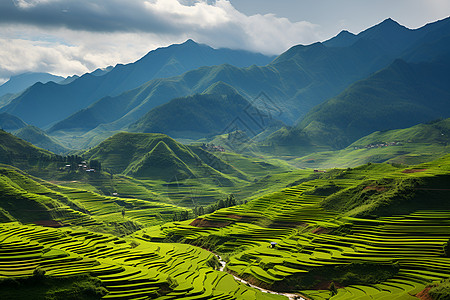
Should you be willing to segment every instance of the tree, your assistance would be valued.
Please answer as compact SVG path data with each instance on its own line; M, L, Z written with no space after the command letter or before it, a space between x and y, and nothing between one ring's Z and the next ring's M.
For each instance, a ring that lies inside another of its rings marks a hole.
M217 204L217 209L225 208L225 202L221 199L220 199Z
M227 207L236 206L237 204L235 196L232 194L231 194L227 197L228 205Z
M199 206L198 211L198 215L204 215L205 213L204 207L203 206Z
M124 219L125 215L125 208L122 208L122 216Z

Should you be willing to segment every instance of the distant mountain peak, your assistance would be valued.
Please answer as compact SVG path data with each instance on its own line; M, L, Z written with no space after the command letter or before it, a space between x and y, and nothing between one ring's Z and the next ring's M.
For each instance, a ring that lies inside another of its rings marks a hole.
M403 26L396 21L391 18L388 18L384 20L380 23L377 25L392 26L396 26L405 27Z
M355 42L357 38L357 36L347 30L342 30L339 34L332 38L322 43L326 46L329 47L344 47L349 46Z
M347 30L342 30L338 35L338 36L340 35L347 36L345 35L354 36L356 35Z
M198 45L198 43L197 43L193 40L191 39L186 40L184 43L181 44L192 45L193 44Z
M359 36L363 35L366 33L376 32L380 30L384 31L387 30L393 30L397 29L408 31L412 30L408 28L407 28L391 18L388 18L362 32Z

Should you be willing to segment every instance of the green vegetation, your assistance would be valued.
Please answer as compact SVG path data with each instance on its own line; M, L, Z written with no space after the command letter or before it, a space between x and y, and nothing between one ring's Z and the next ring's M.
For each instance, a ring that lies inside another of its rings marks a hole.
M44 270L40 268L36 268L32 276L12 278L8 277L0 279L0 297L3 299L32 299L41 300L86 299L91 300L100 299L107 294L107 290L102 285L101 281L97 278L88 275L68 276L60 277L46 276Z
M23 223L31 223L54 227L69 226L80 226L93 231L108 232L114 233L119 235L128 234L146 226L162 224L173 219L173 215L187 210L171 205L153 201L147 201L129 198L108 197L96 193L78 189L59 186L31 177L19 170L6 167L0 167L0 218L4 221L19 221Z
M439 283L432 286L429 292L433 300L442 300L449 299L450 297L450 280L446 279Z
M90 181L76 180L59 181L63 186L32 177L20 170L5 166L0 169L0 228L0 275L9 279L2 279L3 293L11 293L12 285L23 284L22 295L34 293L43 299L58 299L63 293L78 298L126 298L145 297L167 299L197 298L282 299L279 295L266 294L236 282L229 273L216 271L218 264L215 256L197 246L219 253L227 262L226 271L259 286L275 291L301 293L312 299L379 298L407 298L425 289L428 284L449 278L447 254L450 205L447 201L450 172L450 156L416 166L385 164L367 164L354 168L326 170L294 170L274 159L255 158L228 152L210 151L197 146L186 147L164 135L123 133L115 136L87 152L86 162L99 171L89 175L79 173L81 156L71 155L64 159L71 167L63 172L72 179L76 176L91 176ZM149 163L154 167L161 163L166 167L174 165L174 170L191 171L194 176L173 182L157 178L134 178L129 175L152 170ZM215 191L205 190L193 197L191 189L213 188L197 162L231 180L235 185L217 187ZM182 203L183 196L191 202L192 211L165 202ZM209 194L216 201L201 202L199 196ZM123 173L114 175L101 171L112 167ZM36 286L30 283L37 277L44 283ZM116 196L106 196L108 191L115 191Z
M15 112L34 124L51 125L51 136L31 125L17 131L16 135L59 153L68 153L52 138L75 150L64 157L40 148L0 130L0 298L10 299L272 299L286 299L285 291L317 300L449 298L450 190L449 119L442 119L404 129L386 130L405 127L440 117L449 117L448 32L449 19L415 30L406 29L390 19L359 34L342 33L328 42L293 47L266 66L241 67L217 63L227 59L248 63L243 52L214 49L189 42L154 51L136 63L93 72L60 84L36 84L19 95L2 97L1 102L16 97L2 111ZM10 115L2 115L5 124L21 125ZM162 133L172 134L193 144L185 145ZM281 119L296 126L278 129ZM118 132L128 128L149 133ZM257 61L261 55L246 54ZM42 110L51 116L42 119ZM212 63L216 66L194 68ZM268 293L252 285L273 291Z
M154 243L118 238L114 236L67 228L59 229L23 225L16 223L2 223L0 227L0 240L2 246L0 250L0 296L4 299L23 299L27 297L35 299L188 299L286 299L282 296L266 294L235 281L231 275L214 270L218 263L215 256L209 252L189 245L162 243Z

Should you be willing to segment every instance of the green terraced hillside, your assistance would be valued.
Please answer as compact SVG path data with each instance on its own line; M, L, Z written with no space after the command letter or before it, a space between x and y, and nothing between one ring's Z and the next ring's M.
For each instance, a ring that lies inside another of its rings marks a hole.
M172 220L174 214L186 211L185 209L155 201L103 196L97 193L85 190L60 186L32 177L25 173L7 166L0 166L0 221L19 221L26 224L37 224L55 227L82 227L90 230L120 234L127 234L144 227L164 223Z
M356 141L346 148L338 151L326 151L313 153L299 158L295 158L292 162L295 166L310 168L352 167L370 162L375 163L385 162L407 164L417 164L436 159L450 152L450 119L444 119L403 129L383 131L377 131Z
M137 299L214 299L218 300L235 299L286 299L282 296L266 294L235 281L231 275L215 270L217 259L212 253L194 246L170 243L151 243L141 240L127 240L108 235L79 230L46 228L37 226L28 226L13 222L0 224L0 299L63 299Z
M204 247L220 254L227 259L227 268L229 272L260 286L279 291L299 292L311 299L418 299L414 296L421 292L430 284L436 284L450 277L450 259L444 249L450 238L450 154L435 161L411 167L398 167L387 164L370 164L351 169L339 169L315 172L308 178L303 177L296 184L277 192L253 200L244 205L223 209L197 219L148 228L134 235L150 241L173 240ZM332 282L336 290L328 288Z

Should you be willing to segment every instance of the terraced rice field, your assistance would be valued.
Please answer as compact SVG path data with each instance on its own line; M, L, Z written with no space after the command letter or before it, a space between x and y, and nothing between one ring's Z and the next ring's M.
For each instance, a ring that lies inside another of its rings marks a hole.
M172 220L174 213L179 213L187 210L176 206L155 201L105 196L89 191L74 188L59 186L21 173L17 170L9 168L0 167L0 189L3 193L0 195L1 207L10 214L2 218L12 221L20 221L24 223L31 223L49 226L79 226L93 230L99 230L121 234L125 234L146 226L161 224ZM0 218L2 214L0 210Z
M237 282L229 274L215 270L217 262L215 256L209 252L190 245L167 243L150 243L140 240L133 243L111 235L65 229L57 229L13 223L2 223L0 227L0 278L31 276L36 268L44 269L46 276L61 277L72 275L89 274L98 278L109 292L103 299L284 299L280 296L264 294L259 291Z
M425 179L427 185L419 186L416 190L438 191L441 201L448 201L450 194L448 183L449 168L447 160L432 164L425 164L416 168L403 170L390 167L377 166L344 171L337 176L312 180L254 200L245 205L220 210L190 224L191 221L166 224L159 228L149 228L135 235L150 240L157 240L168 237L172 239L209 248L227 257L227 271L260 286L275 290L299 292L312 299L418 299L414 296L428 285L450 277L450 258L444 255L443 246L450 238L450 209L414 209L407 207L404 211L413 210L409 213L377 217L373 216L357 217L352 215L351 207L344 213L334 210L326 210L322 204L332 192L322 193L317 187L332 186L338 191L356 190L364 192L371 189L371 195L378 192L382 195L388 189L370 185L379 182L388 182L392 179L408 180L412 178ZM340 284L338 279L331 280L327 275L335 270L359 270L356 277L363 277L380 267L381 273L393 266L397 269L381 281L372 279L360 284ZM336 281L339 288L335 296L329 290L325 290L331 281ZM316 278L309 283L310 289L295 285L300 282L306 283L308 276Z

